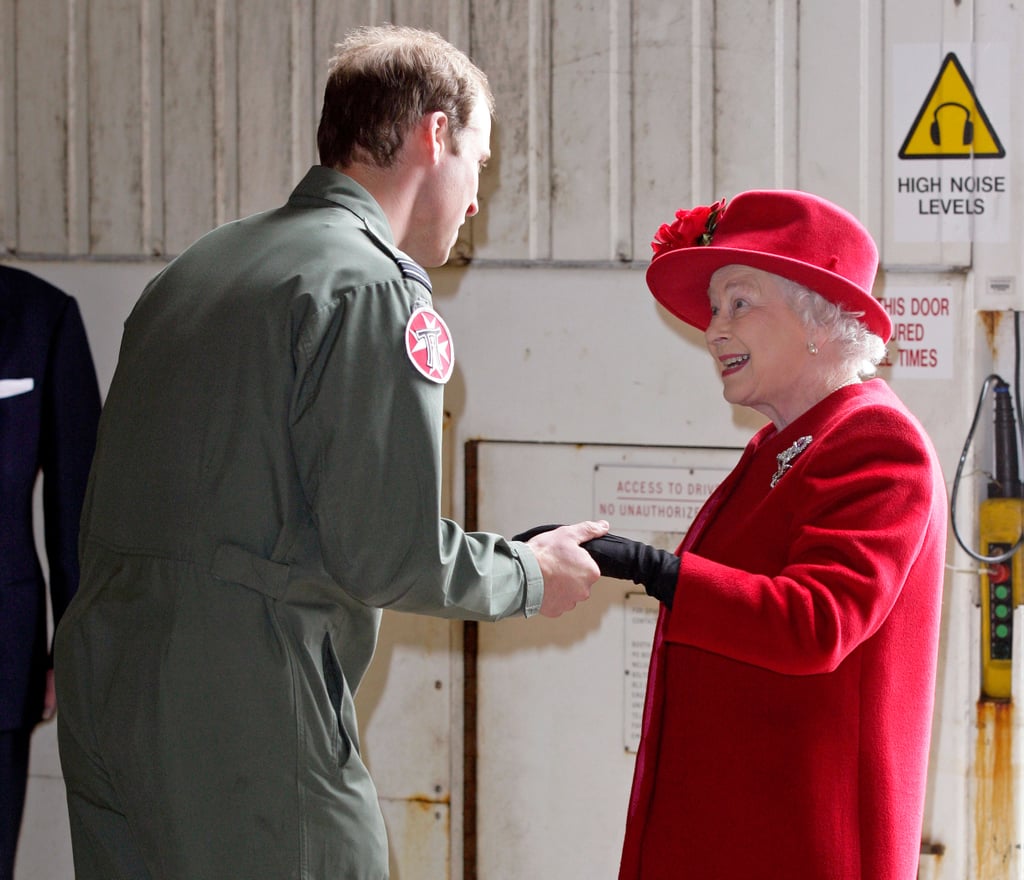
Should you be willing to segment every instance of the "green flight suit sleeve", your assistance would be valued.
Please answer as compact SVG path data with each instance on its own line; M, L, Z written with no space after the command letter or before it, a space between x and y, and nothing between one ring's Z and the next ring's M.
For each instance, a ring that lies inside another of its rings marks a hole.
M405 327L414 309L428 301L426 292L417 282L395 280L332 293L323 299L298 300L293 308L296 386L291 429L297 466L320 542L322 559L329 574L351 596L367 605L453 618L493 620L516 614L532 615L539 610L544 584L535 557L527 545L492 534L464 532L457 524L440 516L443 386L422 377L405 353Z

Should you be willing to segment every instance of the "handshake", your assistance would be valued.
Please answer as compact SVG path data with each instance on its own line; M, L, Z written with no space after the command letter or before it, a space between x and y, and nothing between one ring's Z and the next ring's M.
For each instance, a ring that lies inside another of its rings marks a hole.
M628 580L643 586L648 594L671 608L679 572L680 558L674 555L644 543L611 534L605 535L585 541L579 545L589 553L598 566L602 576ZM512 540L526 542L538 535L560 527L554 523L535 527L513 536Z

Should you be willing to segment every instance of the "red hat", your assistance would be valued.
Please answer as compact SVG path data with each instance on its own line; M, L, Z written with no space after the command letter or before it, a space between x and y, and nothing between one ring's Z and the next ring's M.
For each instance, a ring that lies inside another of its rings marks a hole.
M878 251L868 231L849 212L815 195L799 191L761 190L741 193L727 203L724 199L711 206L677 211L675 223L662 225L652 243L655 255L646 273L647 284L657 300L681 320L703 331L711 321L708 289L712 273L729 264L749 266L795 281L849 312L862 313L861 323L887 343L892 333L891 319L871 292L878 265Z

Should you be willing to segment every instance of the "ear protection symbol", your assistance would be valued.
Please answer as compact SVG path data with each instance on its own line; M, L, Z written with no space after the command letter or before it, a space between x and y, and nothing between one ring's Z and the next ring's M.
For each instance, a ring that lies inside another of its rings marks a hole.
M974 126L971 120L971 112L969 108L958 102L943 102L937 106L933 112L933 121L930 126L930 137L933 144L937 146L941 144L941 133L938 118L939 111L947 107L957 107L964 111L965 115L965 119L962 134L962 144L966 146L973 142L974 130Z

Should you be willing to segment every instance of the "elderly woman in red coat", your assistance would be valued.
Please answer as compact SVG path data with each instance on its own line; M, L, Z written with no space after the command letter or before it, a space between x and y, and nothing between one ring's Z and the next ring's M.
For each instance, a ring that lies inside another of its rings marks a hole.
M752 408L771 420L750 441L738 464L703 508L675 556L610 535L589 545L605 574L634 579L663 600L648 678L647 700L619 875L622 880L907 880L916 878L936 668L947 517L946 492L934 449L921 426L882 379L872 377L891 332L891 321L872 294L878 255L869 233L847 211L810 194L791 191L753 191L725 203L678 213L676 223L660 228L646 279L654 295L673 315L703 331L729 403Z

